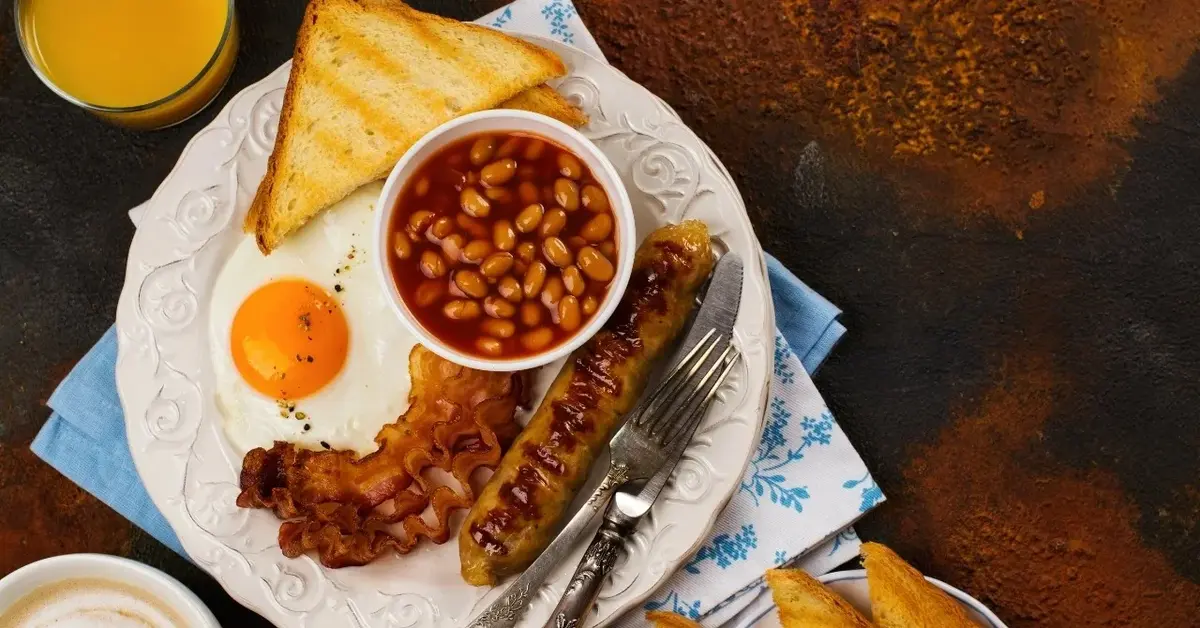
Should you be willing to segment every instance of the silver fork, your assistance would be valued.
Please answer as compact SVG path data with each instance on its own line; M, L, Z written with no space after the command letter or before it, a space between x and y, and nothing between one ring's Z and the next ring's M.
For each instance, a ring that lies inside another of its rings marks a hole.
M700 378L696 376L723 339L711 330L689 355L701 352L699 358L672 373L640 414L633 417L612 440L612 466L627 469L627 478L619 487L605 513L604 521L546 624L546 628L565 628L575 626L594 602L601 585L615 563L625 540L643 516L648 512L666 483L721 385L729 374L741 354L729 343Z
M680 429L670 430L673 440L667 441L677 448L685 447L694 430L686 427L699 421L712 395L707 395L700 410L685 411L686 405L677 403L686 392L689 400L710 380L719 361L703 375L699 371L724 339L712 328L701 339L668 373L655 391L632 411L628 420L610 441L611 458L608 473L580 510L540 555L502 595L469 624L469 628L509 628L515 625L525 610L533 593L567 557L618 488L634 480L648 481L669 459L673 448L662 448L661 441L673 425ZM730 344L721 355L720 361L726 359L732 349ZM723 381L727 369L719 379Z
M670 372L642 409L634 414L610 441L611 465L623 479L617 485L648 481L673 458L673 454L687 445L717 389L727 375L737 354L733 346L714 329L708 331L677 367ZM726 345L724 350L706 372L700 374L712 353L722 344ZM717 370L723 366L727 367L711 384Z

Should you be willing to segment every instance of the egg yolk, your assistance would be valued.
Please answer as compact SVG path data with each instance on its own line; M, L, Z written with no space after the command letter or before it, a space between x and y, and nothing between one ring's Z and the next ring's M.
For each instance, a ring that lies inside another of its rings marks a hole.
M313 394L335 378L346 360L349 338L347 322L338 302L319 286L301 279L286 279L272 282L257 289L240 306L232 322L231 347L234 362L242 378L257 391L276 399L294 400Z

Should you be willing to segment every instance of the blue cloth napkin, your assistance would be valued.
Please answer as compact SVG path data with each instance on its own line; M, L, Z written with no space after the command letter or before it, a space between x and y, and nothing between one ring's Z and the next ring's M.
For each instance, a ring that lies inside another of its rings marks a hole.
M115 374L117 347L115 328L110 327L95 346L88 352L52 394L48 403L53 412L30 446L33 452L71 480L172 549L187 556L170 526L152 502L137 472L127 443L124 416L116 389Z
M53 412L31 445L33 452L74 482L180 554L186 555L177 537L150 499L135 469L126 440L124 417L116 390L114 374L117 354L115 330L111 327L74 368L51 396L48 403ZM810 373L815 371L846 330L838 321L841 311L802 282L773 257L766 257L775 308L778 330Z
M813 375L847 330L839 320L842 311L797 278L778 260L769 254L765 256L772 291L777 331L781 333L808 373Z
M709 537L679 570L644 605L645 610L668 610L700 621L706 627L742 628L753 623L772 602L762 578L766 569L784 565L822 574L857 556L860 542L850 525L885 499L857 452L837 423L810 377L846 330L837 320L841 311L797 279L773 257L766 256L777 324L770 396L759 445L728 504L718 516ZM622 620L621 628L638 628L646 623L639 613L631 613Z

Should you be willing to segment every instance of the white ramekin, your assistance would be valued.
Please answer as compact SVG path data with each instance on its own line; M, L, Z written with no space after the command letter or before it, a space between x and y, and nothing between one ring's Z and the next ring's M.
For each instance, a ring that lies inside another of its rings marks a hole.
M593 143L576 130L547 116L526 111L501 109L478 112L454 119L429 132L403 155L386 180L377 205L374 237L376 253L374 261L379 279L395 313L424 345L442 357L458 364L487 371L517 371L543 366L567 355L584 343L601 328L616 308L631 276L636 242L634 218L628 194L614 166ZM442 341L426 329L409 309L398 290L388 264L390 227L397 200L409 179L427 159L449 143L476 133L518 131L546 138L568 149L585 163L608 195L614 219L618 258L615 264L615 276L606 297L593 317L566 341L536 354L513 358L491 359L468 354Z
M100 554L71 554L48 558L32 563L12 572L0 580L0 614L39 587L74 578L95 578L125 584L144 591L165 606L175 612L185 621L188 628L220 628L220 624L200 599L176 579L151 567L128 559Z

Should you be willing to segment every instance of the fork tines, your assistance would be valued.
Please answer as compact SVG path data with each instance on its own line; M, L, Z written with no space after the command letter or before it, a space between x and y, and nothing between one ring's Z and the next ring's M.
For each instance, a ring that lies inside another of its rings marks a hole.
M725 349L687 396L679 405L681 412L686 411L683 420L676 420L669 423L661 440L664 445L686 445L702 419L709 404L732 369L740 354L731 343Z
M702 417L709 402L715 397L716 391L729 373L739 354L732 344L728 344L724 350L704 373L700 375L701 370L724 338L713 330L708 331L692 349L672 368L644 406L644 410L634 419L636 425L649 434L662 447L683 435L689 438Z

